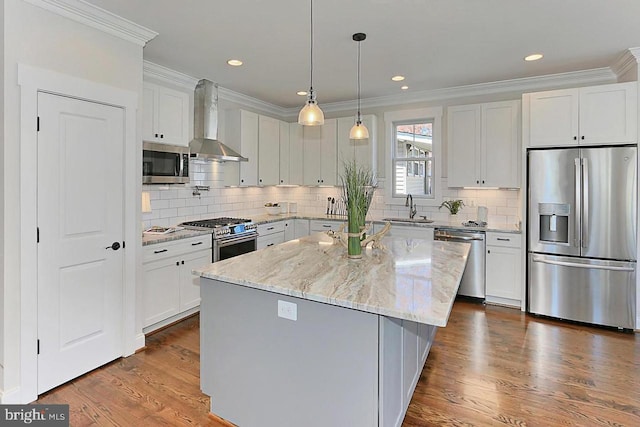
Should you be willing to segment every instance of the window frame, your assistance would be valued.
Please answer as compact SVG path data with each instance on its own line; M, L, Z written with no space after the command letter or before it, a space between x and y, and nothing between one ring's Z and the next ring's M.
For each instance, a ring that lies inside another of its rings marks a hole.
M396 135L396 126L402 124L424 122L432 122L432 144L433 160L431 164L433 171L433 196L413 195L414 204L421 206L439 206L442 200L442 190L441 186L442 178L442 157L443 153L442 146L442 106L425 108L387 112L384 114L386 155L388 159L385 163L385 203L390 204L405 204L406 195L394 195L394 168L396 157L395 149ZM415 158L420 161L426 161L426 158ZM404 158L396 158L399 160Z

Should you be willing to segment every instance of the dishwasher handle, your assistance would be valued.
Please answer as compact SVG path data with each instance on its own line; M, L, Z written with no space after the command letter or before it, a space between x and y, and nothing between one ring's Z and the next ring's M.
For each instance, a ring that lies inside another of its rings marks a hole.
M444 232L436 232L434 236L434 240L447 241L457 241L461 242L476 241L483 241L485 237L481 236L477 236L457 234L452 234Z

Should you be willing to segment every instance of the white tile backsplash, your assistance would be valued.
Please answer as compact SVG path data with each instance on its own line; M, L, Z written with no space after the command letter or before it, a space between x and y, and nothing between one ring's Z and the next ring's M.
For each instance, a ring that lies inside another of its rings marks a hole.
M234 187L224 187L222 164L192 161L189 167L193 170L191 184L166 186L143 185L143 191L150 191L152 212L141 215L146 229L152 225L165 226L175 225L183 221L223 216L250 217L265 214L264 203L293 201L298 203L298 214L325 214L328 197L340 198L341 187L250 187L246 188ZM458 215L461 222L476 219L477 206L486 206L488 210L488 220L493 224L513 225L521 221L520 190L468 189L448 188L446 178L441 183L445 199L463 199L465 206ZM385 204L384 189L379 188L374 197L370 211L370 216L378 218L385 217L405 217L409 209L402 204ZM437 221L448 221L448 210L435 207L418 206L418 215L424 215ZM210 187L209 191L200 190L200 196L193 195L195 185Z

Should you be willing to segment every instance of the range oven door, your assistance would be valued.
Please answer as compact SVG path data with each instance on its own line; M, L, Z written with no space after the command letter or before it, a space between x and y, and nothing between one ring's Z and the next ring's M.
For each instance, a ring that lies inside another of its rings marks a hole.
M233 236L222 239L214 239L213 244L213 262L219 261L250 252L255 251L257 243L257 234L253 233L249 235L234 237Z

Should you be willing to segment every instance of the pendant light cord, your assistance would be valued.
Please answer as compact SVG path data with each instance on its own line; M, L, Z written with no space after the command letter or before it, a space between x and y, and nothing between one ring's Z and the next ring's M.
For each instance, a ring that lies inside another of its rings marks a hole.
M357 120L358 124L361 121L360 116L361 116L360 109L360 60L361 54L360 56L361 41L358 41L358 46L357 67L357 89L358 103Z
M310 96L314 95L313 94L313 0L310 0L310 10L311 8L310 15L310 57Z

